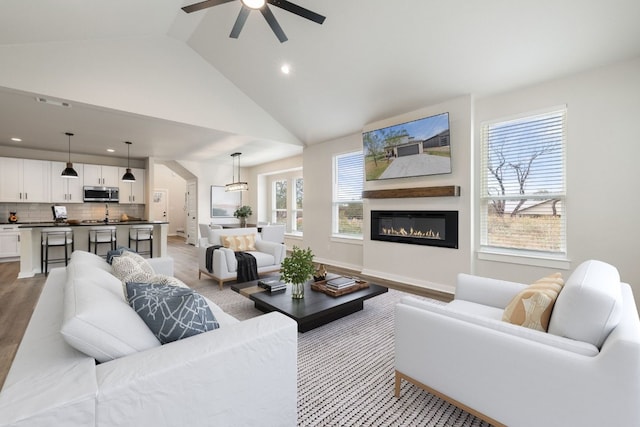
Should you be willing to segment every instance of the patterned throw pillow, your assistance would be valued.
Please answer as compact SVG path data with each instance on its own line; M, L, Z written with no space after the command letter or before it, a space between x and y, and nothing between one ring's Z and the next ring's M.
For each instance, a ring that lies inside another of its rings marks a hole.
M168 343L204 332L216 329L220 326L204 298L191 289L182 287L162 284L126 282L127 299L130 305L143 320L162 344Z
M235 252L238 251L255 251L255 234L247 234L245 235L221 235L220 238L223 246L232 250Z
M147 282L150 277L154 274L152 267L142 257L137 254L128 252L125 252L120 256L112 258L112 271L113 275L123 282Z
M548 329L550 319L554 304L564 284L561 274L558 272L537 281L526 288L513 298L504 311L502 320L514 324L546 332Z

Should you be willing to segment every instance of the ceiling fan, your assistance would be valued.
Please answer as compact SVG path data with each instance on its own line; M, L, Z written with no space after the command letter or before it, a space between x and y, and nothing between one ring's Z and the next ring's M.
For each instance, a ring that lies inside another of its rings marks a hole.
M288 40L288 39L269 7L268 4L273 5L319 24L324 23L325 17L302 7L285 0L240 0L242 7L230 34L230 38L238 38L248 16L251 10L260 10L265 19L278 39L282 43ZM207 0L181 8L184 12L189 13L237 0Z

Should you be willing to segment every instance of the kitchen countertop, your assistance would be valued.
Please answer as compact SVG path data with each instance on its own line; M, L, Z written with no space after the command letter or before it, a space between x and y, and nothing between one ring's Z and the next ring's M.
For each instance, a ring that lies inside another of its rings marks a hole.
M110 220L107 224L102 220L86 220L78 223L72 223L72 224L65 222L57 223L52 221L46 222L26 222L8 223L4 223L18 226L18 228L39 228L59 226L72 227L81 227L103 225L144 225L167 224L170 222L164 221L152 221L144 220L130 221Z

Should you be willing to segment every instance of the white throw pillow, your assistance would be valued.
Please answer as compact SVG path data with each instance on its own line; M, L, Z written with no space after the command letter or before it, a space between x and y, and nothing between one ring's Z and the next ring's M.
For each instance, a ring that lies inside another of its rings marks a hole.
M128 304L122 292L122 284L120 280L107 272L96 268L85 268L71 263L67 268L67 282L65 287L64 310L64 319L61 330L61 334L69 345L101 362L107 361L158 346L160 343L143 321Z

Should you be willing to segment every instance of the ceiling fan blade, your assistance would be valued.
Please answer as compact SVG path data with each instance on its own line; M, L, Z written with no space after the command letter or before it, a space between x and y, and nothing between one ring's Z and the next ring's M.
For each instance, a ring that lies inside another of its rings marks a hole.
M238 38L243 27L251 10L251 9L247 7L243 4L240 12L230 34L230 38Z
M292 3L286 0L268 0L268 3L278 7L319 24L322 24L326 18L325 17L307 9Z
M187 13L190 13L222 4L235 0L206 0L204 1L183 7L182 6L182 10Z
M260 9L261 12L278 39L282 43L288 40L288 39L269 7L265 4L263 8Z

